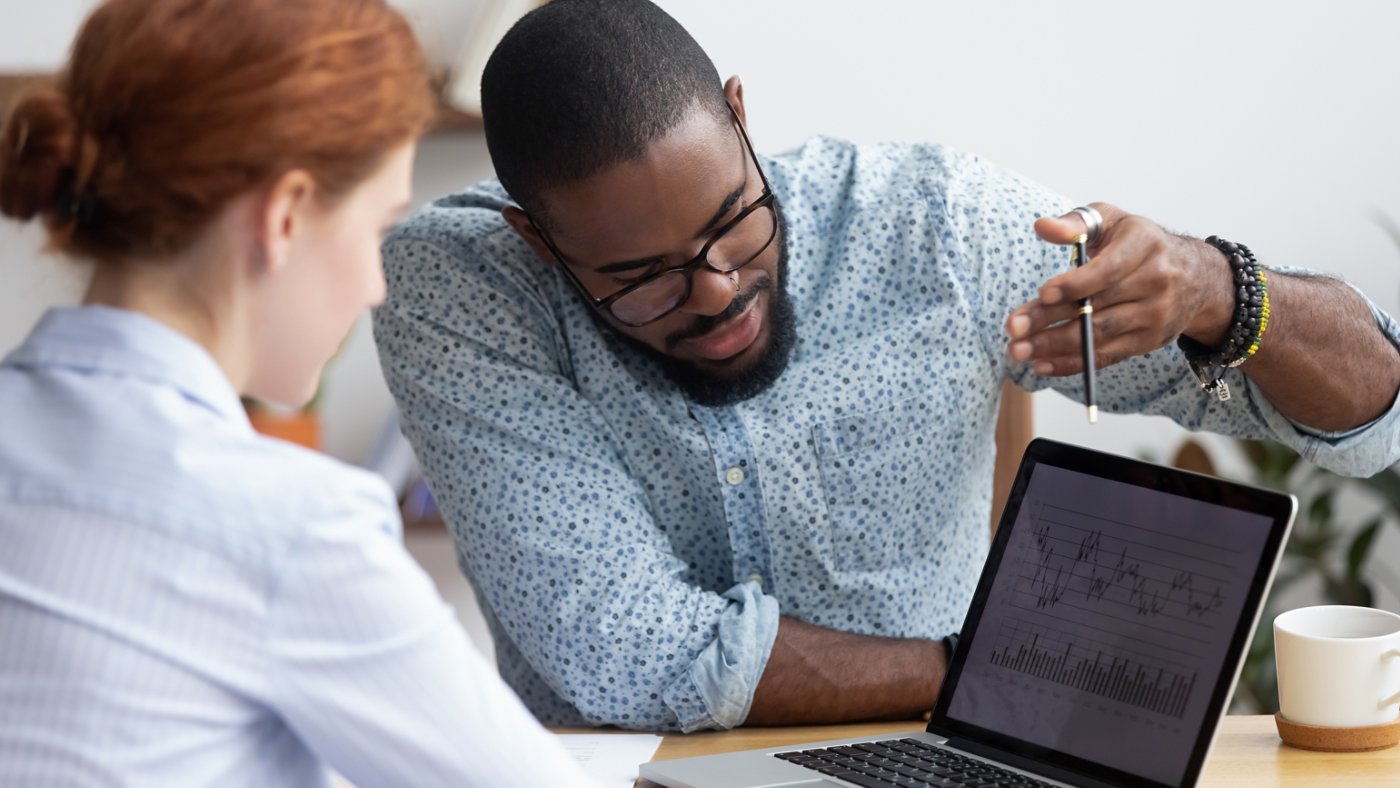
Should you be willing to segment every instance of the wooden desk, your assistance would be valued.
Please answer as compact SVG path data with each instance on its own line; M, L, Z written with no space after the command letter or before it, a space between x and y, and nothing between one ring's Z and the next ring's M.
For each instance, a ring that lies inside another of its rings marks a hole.
M1204 788L1247 786L1327 786L1400 786L1400 747L1364 753L1324 753L1299 750L1281 744L1271 716L1229 716L1222 723L1216 741L1198 785ZM786 728L742 728L730 731L666 735L653 760L663 760L739 750L785 746L810 741L882 735L923 728L921 722ZM647 781L638 781L639 788L656 785Z

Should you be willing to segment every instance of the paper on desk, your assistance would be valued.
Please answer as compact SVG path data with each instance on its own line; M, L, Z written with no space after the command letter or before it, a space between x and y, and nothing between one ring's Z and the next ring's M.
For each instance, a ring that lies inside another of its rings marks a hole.
M652 759L662 740L661 736L650 734L601 733L597 734L559 734L558 739L569 754L585 773L601 785L610 788L632 788L639 775L639 765Z

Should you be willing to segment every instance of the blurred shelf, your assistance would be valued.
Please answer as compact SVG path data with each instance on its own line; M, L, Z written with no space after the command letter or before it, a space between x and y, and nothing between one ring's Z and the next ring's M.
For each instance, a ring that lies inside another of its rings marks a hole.
M483 122L480 115L473 113L467 113L444 105L440 105L438 116L430 132L435 133L475 130L483 128Z
M439 102L438 115L431 132L447 132L482 129L483 125L482 119L479 113L468 113L446 104L443 98L445 94L446 75L438 75L432 81L433 86Z
M36 73L8 73L0 75L0 117L6 116L15 100L29 90L53 84L55 78L54 74ZM482 128L482 118L477 114L464 112L448 106L441 101L441 80L435 80L439 101L438 117L431 130L432 133L476 130Z

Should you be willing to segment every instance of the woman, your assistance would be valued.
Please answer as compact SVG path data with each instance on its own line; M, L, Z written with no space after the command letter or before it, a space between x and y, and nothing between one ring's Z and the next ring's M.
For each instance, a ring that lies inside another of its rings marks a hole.
M13 110L0 139L0 211L19 220L42 220L55 250L94 264L82 307L51 310L0 371L0 785L310 785L327 783L330 766L358 785L566 785L584 782L558 744L539 727L468 643L447 606L401 547L395 498L375 476L254 433L239 405L240 394L296 405L311 397L323 366L360 313L383 298L380 237L408 206L414 143L434 112L421 55L403 19L380 0L109 0L85 22L58 90L32 95Z

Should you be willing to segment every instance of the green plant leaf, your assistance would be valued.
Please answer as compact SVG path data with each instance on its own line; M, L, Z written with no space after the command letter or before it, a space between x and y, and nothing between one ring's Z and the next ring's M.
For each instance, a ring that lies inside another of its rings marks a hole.
M1319 532L1331 531L1333 527L1332 519L1334 490L1328 489L1316 496L1309 505L1307 511L1307 517Z
M1273 601L1281 591L1305 580L1317 582L1319 599L1309 600L1303 604L1326 603L1374 606L1373 578L1365 577L1368 567L1373 574L1378 568L1367 560L1377 544L1377 536L1387 522L1400 525L1400 464L1366 479L1349 479L1303 461L1296 451L1271 442L1238 440L1238 447L1248 462L1252 476L1246 480L1252 484L1287 490L1297 495L1300 505L1297 520L1284 549L1284 557L1272 587L1269 602L1247 650L1236 698L1232 702L1232 710L1271 713L1279 708L1273 651L1272 619L1279 608ZM1358 489L1367 498L1366 521L1358 529L1348 520L1351 506L1338 508L1338 501L1350 502ZM1372 500L1379 499L1385 509L1377 513Z
M1295 531L1289 539L1285 547L1285 553L1303 560L1310 564L1321 566L1325 557L1331 550L1332 545L1338 540L1336 532L1316 533L1301 533Z
M1385 501L1393 512L1400 516L1400 472L1394 467L1390 467L1368 478L1355 480Z
M1257 477L1256 482L1266 486L1281 487L1300 458L1298 454L1290 449L1274 442L1247 440L1239 440L1241 448L1250 463L1255 469Z
M1349 577L1337 578L1328 575L1324 581L1325 593L1329 601L1335 604L1369 607L1373 607L1374 595L1368 584L1358 579Z
M1280 570L1276 575L1271 586L1271 594L1280 592L1305 577L1309 572L1308 567L1301 567L1288 571Z
M1277 477L1281 480L1286 479L1293 471L1301 459L1300 454L1281 444L1269 443L1273 450L1274 461Z
M1261 616L1249 645L1241 672L1239 687L1245 691L1247 698L1242 698L1237 694L1231 705L1241 712L1271 713L1278 708L1275 668L1273 656L1274 648L1272 623L1274 616L1267 607Z
M1242 451L1251 464L1258 470L1264 470L1267 466L1267 452L1265 445L1262 441L1240 439L1239 444Z
M1346 577L1350 580L1359 582L1361 575L1361 570L1369 555L1380 527L1383 522L1380 518L1375 518L1359 530L1352 540L1347 552Z

